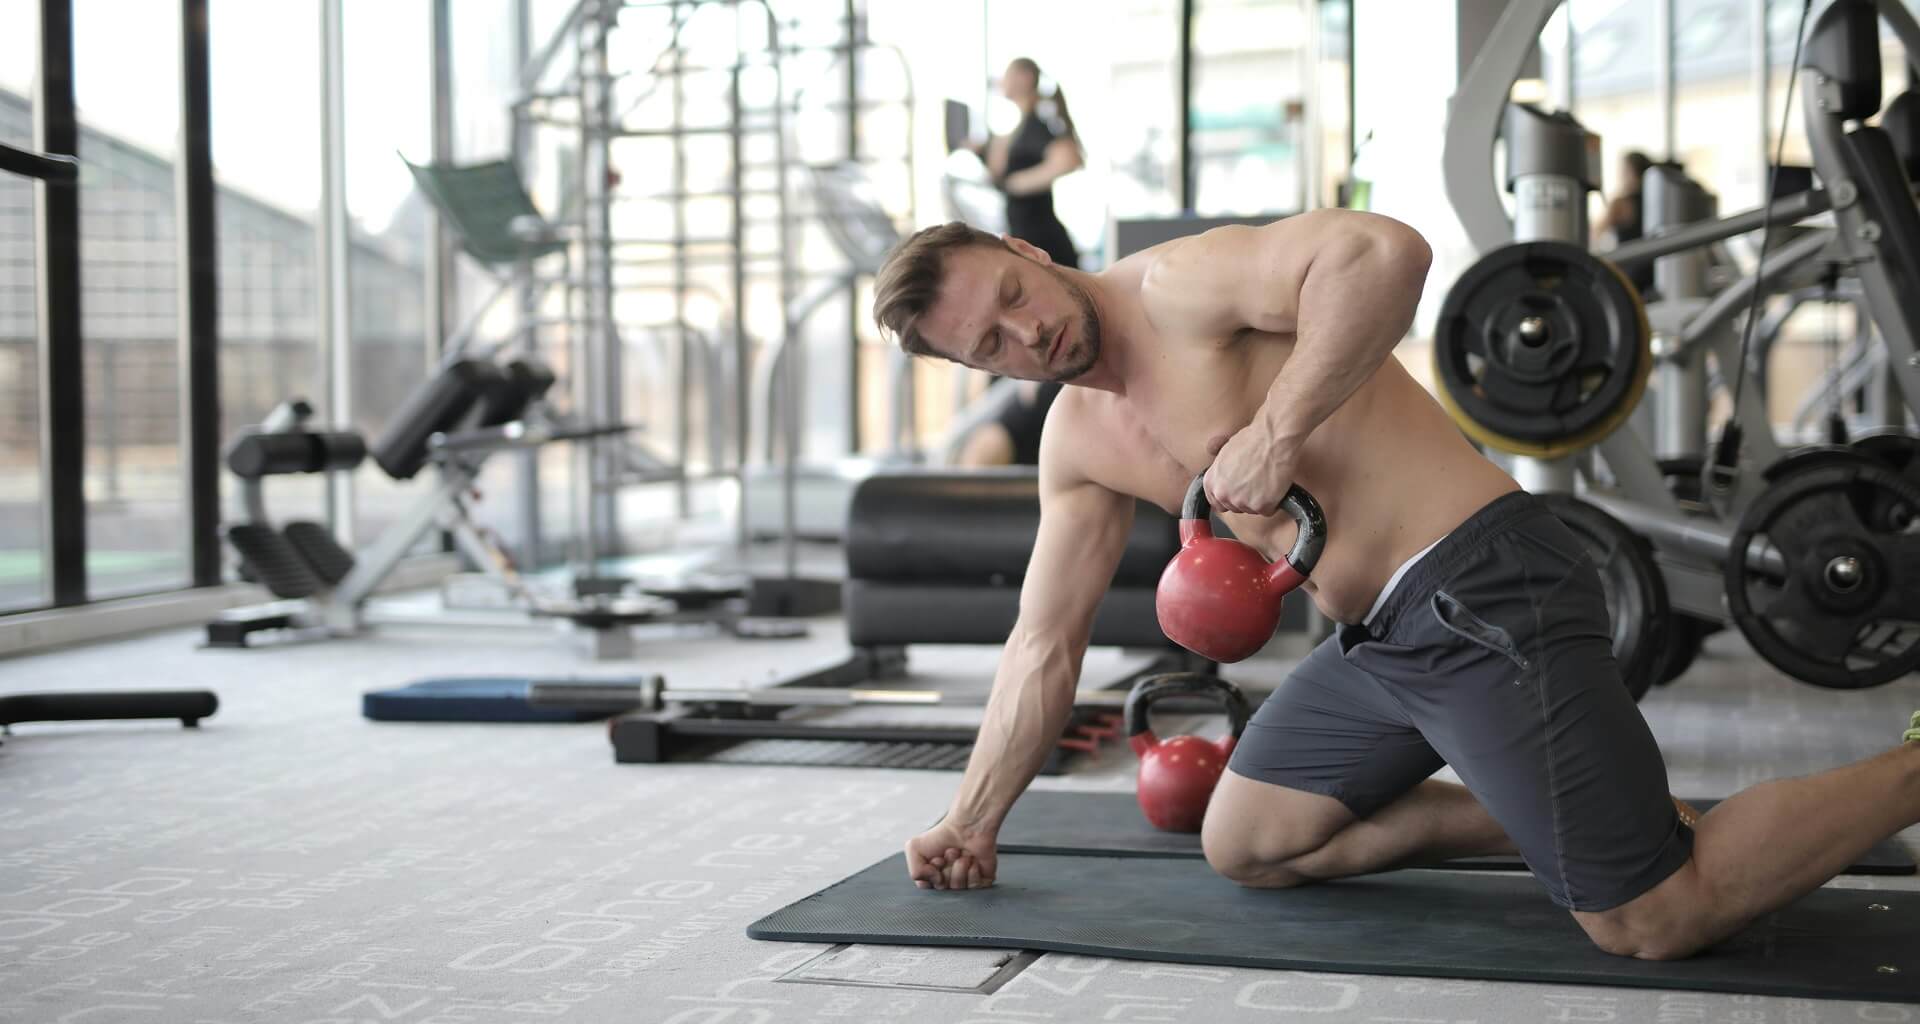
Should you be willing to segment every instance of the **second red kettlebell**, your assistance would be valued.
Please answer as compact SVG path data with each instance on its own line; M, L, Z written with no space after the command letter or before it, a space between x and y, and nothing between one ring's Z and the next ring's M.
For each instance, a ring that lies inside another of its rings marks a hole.
M1216 662L1236 662L1251 656L1268 642L1279 622L1283 596L1304 583L1319 559L1327 534L1325 516L1315 498L1295 484L1282 499L1282 509L1294 518L1299 528L1293 547L1283 559L1269 563L1259 551L1242 541L1213 536L1203 474L1195 478L1185 497L1178 529L1182 547L1164 569L1155 593L1158 622L1167 637L1186 649Z
M1218 677L1199 673L1175 673L1150 677L1136 684L1125 702L1125 723L1131 747L1138 757L1137 800L1148 822L1165 831L1200 832L1208 803L1236 743L1250 717L1248 702L1238 687ZM1172 697L1202 697L1221 705L1229 716L1230 733L1216 742L1185 734L1161 741L1150 729L1148 712L1153 704Z

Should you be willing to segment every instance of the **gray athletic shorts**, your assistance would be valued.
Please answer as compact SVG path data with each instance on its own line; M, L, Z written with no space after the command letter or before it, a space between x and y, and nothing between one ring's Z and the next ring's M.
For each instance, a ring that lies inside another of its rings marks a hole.
M1594 912L1624 904L1661 882L1690 858L1693 838L1670 801L1664 763L1649 728L1621 680L1611 652L1609 620L1599 577L1573 534L1533 496L1517 491L1498 498L1457 528L1408 570L1368 626L1344 625L1313 651L1257 711L1231 756L1230 769L1246 778L1332 797L1364 819L1448 764L1505 830L1556 904Z

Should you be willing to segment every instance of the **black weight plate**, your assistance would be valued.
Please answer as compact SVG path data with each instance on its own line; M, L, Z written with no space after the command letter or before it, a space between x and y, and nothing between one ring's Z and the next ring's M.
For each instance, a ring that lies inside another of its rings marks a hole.
M1817 466L1839 466L1858 465L1873 460L1873 456L1845 445L1817 444L1797 448L1787 453L1766 468L1762 474L1763 479L1771 484L1789 473Z
M1898 430L1888 430L1856 438L1852 448L1879 461L1903 476L1910 482L1920 486L1920 438ZM1903 529L1920 515L1920 510L1896 501L1885 501L1876 511L1879 521L1892 529Z
M1854 449L1882 461L1895 470L1913 479L1920 478L1920 452L1920 437L1891 429L1857 437L1851 444Z
M1557 242L1527 242L1500 247L1473 264L1449 290L1435 328L1435 362L1442 387L1462 413L1494 435L1530 443L1546 443L1581 436L1612 421L1637 398L1647 363L1645 321L1638 297L1609 265L1581 248Z
M1782 469L1747 510L1731 540L1725 575L1729 613L1757 652L1771 664L1801 681L1828 688L1853 689L1883 685L1920 667L1920 522L1890 523L1887 508L1920 508L1920 486L1872 460L1829 455ZM1746 551L1757 537L1780 554L1784 573L1749 566ZM1838 572L1843 565L1855 570L1851 578Z
M1538 497L1581 541L1600 578L1609 612L1615 661L1632 697L1638 702L1650 688L1665 652L1665 632L1671 615L1664 581L1653 558L1650 544L1610 514L1572 495L1549 493Z
M1706 637L1718 624L1679 612L1674 612L1668 622L1661 656L1655 667L1654 681L1656 685L1668 685L1680 677L1697 658Z

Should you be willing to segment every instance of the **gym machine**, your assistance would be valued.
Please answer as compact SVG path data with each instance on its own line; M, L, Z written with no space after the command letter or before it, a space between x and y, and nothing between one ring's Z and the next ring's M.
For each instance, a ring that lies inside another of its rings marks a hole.
M1598 140L1571 118L1505 102L1515 75L1558 2L1538 0L1509 6L1455 95L1443 163L1449 197L1483 257L1449 292L1436 329L1435 358L1441 400L1471 437L1513 457L1515 474L1529 490L1570 493L1647 540L1659 571L1651 579L1680 615L1659 641L1661 676L1685 668L1707 624L1731 619L1769 662L1803 682L1845 688L1883 684L1920 666L1920 537L1913 532L1920 491L1911 454L1890 459L1847 448L1819 448L1786 455L1772 437L1762 397L1732 324L1770 291L1800 288L1838 264L1853 271L1910 407L1920 407L1920 361L1914 358L1915 295L1893 286L1920 271L1920 222L1898 150L1882 129L1851 125L1879 111L1878 13L1916 53L1920 34L1901 5L1838 0L1818 17L1807 44L1802 90L1815 168L1825 187L1774 198L1762 210L1713 221L1712 197L1680 175L1657 169L1647 181L1648 237L1600 259L1586 253L1585 195L1598 187ZM1741 281L1712 293L1705 245L1774 223L1796 232ZM1735 424L1753 424L1735 458L1706 459L1707 351L1734 399ZM1654 430L1665 466L1628 421L1659 361ZM1515 216L1510 221L1493 186L1493 127L1503 122ZM1652 259L1660 300L1650 313L1617 266ZM1912 451L1912 437L1896 433L1876 440L1877 451ZM1831 210L1833 226L1792 227ZM1597 561L1619 552L1589 541Z
M503 368L482 360L457 360L410 395L371 450L373 462L393 480L408 480L431 469L434 481L362 554L345 551L324 525L300 520L276 527L266 511L264 483L271 476L353 470L370 454L357 432L307 430L311 407L297 399L282 404L263 424L236 437L225 454L229 468L240 480L244 514L224 531L246 577L263 584L279 601L228 611L206 625L209 646L245 648L254 634L271 629L334 636L355 634L369 622L367 603L400 563L429 536L444 531L467 559L504 584L519 609L537 618L569 623L596 658L624 658L632 653L631 626L651 622L716 621L743 636L770 635L770 631L743 619L728 601L743 595L743 585L724 579L695 579L636 593L584 579L576 581L575 597L538 594L473 515L473 487L489 457L498 452L613 436L627 431L625 426L568 427L542 415L539 401L555 381L540 365L520 359Z

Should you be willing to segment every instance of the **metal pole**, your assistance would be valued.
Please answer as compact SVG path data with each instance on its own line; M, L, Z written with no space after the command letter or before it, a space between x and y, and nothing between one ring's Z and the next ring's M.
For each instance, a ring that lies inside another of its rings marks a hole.
M1356 65L1357 45L1357 13L1355 0L1335 0L1345 6L1347 20L1345 46L1346 139L1348 153L1345 176L1351 181L1353 165L1358 154Z
M1313 5L1305 12L1307 43L1307 59L1302 62L1300 87L1303 95L1302 142L1298 149L1302 166L1298 175L1299 191L1295 208L1302 210L1317 209L1325 204L1320 184L1323 147L1320 124L1322 112L1319 84L1319 77L1324 41L1319 6Z
M1560 12L1563 28L1559 41L1558 68L1559 73L1551 84L1554 94L1555 105L1561 110L1573 112L1576 92L1575 45L1575 34L1572 21L1572 10L1570 5L1562 8Z
M47 479L42 524L48 555L53 606L82 605L87 599L87 522L85 498L85 398L82 324L79 182L58 185L43 180L36 184L36 262L40 270L38 301L40 392L43 398L41 461ZM74 86L73 14L71 0L41 0L39 74L34 112L33 149L50 156L76 156L78 149L78 125Z
M1654 33L1656 56L1656 103L1661 130L1662 152L1665 159L1677 159L1675 78L1674 69L1674 0L1654 0Z
M1180 210L1193 213L1197 193L1192 142L1193 55L1192 48L1194 9L1194 0L1181 0L1180 8L1178 121L1179 127L1178 144L1179 178L1181 193Z
M182 226L179 260L182 278L180 406L186 445L189 565L193 587L220 584L221 558L219 530L220 428L217 237L215 184L210 151L211 107L210 89L209 0L182 0L181 154L176 179Z
M1756 187L1759 195L1756 205L1765 205L1773 198L1767 193L1772 155L1771 137L1772 133L1770 88L1771 78L1770 36L1768 20L1769 4L1762 0L1753 7L1753 21L1750 41L1753 47L1753 65L1752 72L1759 123L1759 161Z
M743 119L744 115L741 82L744 61L737 52L729 83L731 164L732 178L731 254L734 363L734 402L738 488L737 517L737 544L743 559L751 542L749 468L752 452L752 423L757 411L752 408L751 364L752 354L746 319L745 188ZM736 6L736 34L739 14Z
M437 211L429 211L429 244L426 256L426 365L430 374L438 369L448 328L459 321L457 294L456 254L451 233ZM438 165L454 160L451 48L451 0L433 0L431 11L431 48L429 56L431 71L431 138L430 159Z
M539 497L541 493L539 457L536 449L515 453L518 517L518 555L524 568L541 564L542 515ZM539 355L539 338L532 322L538 314L536 292L530 265L522 259L517 267L516 302L520 320L516 328L524 355ZM531 0L515 0L512 23L514 67L526 68L530 56ZM524 109L516 106L513 116L511 143L511 158L524 182L531 155L532 127Z
M345 194L344 29L343 0L320 0L322 163L318 270L318 312L322 371L327 410L326 420L335 429L351 428L351 340L348 283L348 226ZM351 549L355 533L353 476L347 472L328 473L328 500L333 529L344 545Z
M862 393L859 355L860 317L857 309L858 277L849 276L846 291L847 320L846 324L847 418L848 454L860 450L860 415ZM855 0L846 0L844 7L846 54L847 137L846 158L858 162L861 152L859 101L860 93L859 44L864 33L859 24Z
M778 219L777 242L779 247L778 274L783 335L780 389L784 425L788 434L783 449L783 543L785 580L797 580L797 466L801 451L800 380L805 368L799 324L795 316L791 219L788 206L789 188L788 173L789 155L785 127L787 98L784 90L783 61L779 27L770 6L766 8L769 54L774 81L773 124Z
M598 325L591 337L596 339L601 361L597 378L599 396L592 421L601 424L620 423L624 418L624 349L616 315L612 221L613 189L612 140L617 127L612 103L613 85L608 39L618 25L619 5L607 3L596 25L592 72L595 82L597 112L589 123L595 127L594 169L597 204L593 207L596 267L593 284L597 300L592 314ZM591 538L593 555L621 554L619 513L621 480L626 468L626 441L616 438L588 443L596 469L590 477L596 530Z
M684 134L673 134L672 187L675 198L673 209L674 238L673 251L675 321L680 343L682 391L677 403L679 410L680 478L678 492L678 511L683 518L690 515L690 500L686 468L689 427L687 409L688 347L687 304L688 288L687 229L686 221L687 165ZM685 123L684 52L678 45L682 22L681 5L676 2L669 12L673 27L671 85L673 125L677 128ZM736 216L741 206L737 180L734 198ZM734 146L734 159L738 160L739 148ZM738 135L737 110L734 136Z

